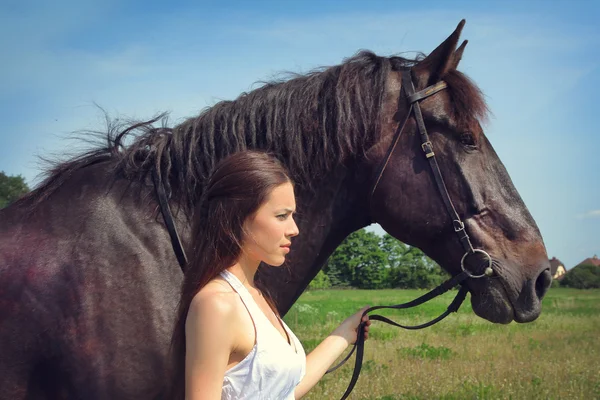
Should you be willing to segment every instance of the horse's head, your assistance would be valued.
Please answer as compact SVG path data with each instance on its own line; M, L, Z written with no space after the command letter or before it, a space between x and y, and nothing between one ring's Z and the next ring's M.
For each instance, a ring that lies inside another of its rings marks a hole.
M541 311L541 301L551 282L547 255L541 234L494 150L484 134L479 121L485 117L486 109L481 93L467 78L456 70L467 41L456 48L465 21L461 21L456 31L427 57L413 66L409 73L417 91L443 81L447 83L446 88L420 101L424 122L450 198L458 214L463 221L474 248L482 249L492 256L494 276L466 280L471 293L473 309L479 316L494 322L507 323L511 321L526 322L536 319ZM424 153L416 119L412 112L388 161L370 200L371 217L388 232L400 240L420 248L453 275L460 272L461 260L465 252L455 233L455 227L435 181L429 162ZM409 110L406 91L401 89L403 72L395 71L390 74L381 142L371 149L369 160L375 181L378 168L385 160L399 124L403 121Z

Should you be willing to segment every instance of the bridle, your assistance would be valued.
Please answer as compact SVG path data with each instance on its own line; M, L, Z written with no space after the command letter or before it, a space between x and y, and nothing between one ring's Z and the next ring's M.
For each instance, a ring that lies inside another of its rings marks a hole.
M409 108L402 123L398 127L386 155L377 170L376 178L370 192L369 205L371 207L372 199L403 131L411 115L414 114L421 140L421 147L430 165L437 187L447 211L452 221L454 230L465 252L461 260L461 267L462 271L457 277L463 274L468 278L480 278L493 275L491 256L483 250L473 248L463 222L457 212L448 192L433 150L433 146L428 135L423 118L419 102L447 88L446 82L441 81L415 93L410 69L401 72L402 76L401 94L404 88ZM465 258L475 253L480 253L487 257L488 265L483 274L473 274L465 268Z
M374 183L370 192L369 205L394 151L401 135L413 112L421 139L421 147L431 167L436 185L452 222L454 230L465 252L461 259L461 272L419 298L406 303L387 306L373 306L363 312L363 317L373 311L381 309L403 309L415 307L443 294L460 284L461 288L445 312L433 320L423 324L414 326L407 326L399 324L381 315L369 315L370 320L376 320L405 329L413 330L426 328L442 320L451 313L458 311L466 297L468 290L463 284L469 278L475 279L493 275L492 262L491 256L483 250L473 248L463 222L457 212L449 196L426 129L419 103L422 100L447 88L447 84L443 80L415 93L410 70L402 70L402 82L400 97L402 96L402 88L406 93L406 97L409 107L403 121L398 126L389 148L375 175ZM156 173L153 173L153 180L160 207L172 244L182 271L187 263L186 256L175 226L168 202L168 198L163 185ZM354 388L360 374L364 352L364 324L362 321L357 330L357 339L352 349L341 362L327 371L327 373L333 372L343 365L352 355L356 351L355 366L351 380L341 400L345 400ZM476 253L483 254L487 259L487 266L482 274L473 274L465 266L466 257Z
M408 121L413 113L416 121L421 140L421 147L430 165L437 187L453 225L454 230L465 252L461 259L461 272L424 295L412 301L406 303L388 306L373 306L363 312L363 317L373 311L381 309L403 309L415 307L428 301L444 293L460 284L461 286L456 296L445 312L433 320L423 324L414 326L407 326L399 324L381 315L370 315L369 319L384 322L400 328L414 330L428 327L440 321L453 312L457 312L465 299L468 289L463 283L470 278L475 279L493 275L492 262L491 256L483 250L473 248L463 222L457 212L451 200L439 168L424 122L419 102L447 88L447 84L443 80L416 93L415 92L410 69L402 71L402 82L400 97L402 96L402 88L406 93L406 97L409 107L403 121L398 126L392 141L384 158L377 170L369 199L369 207L379 183ZM364 324L362 321L357 330L357 339L352 349L341 362L327 371L327 373L333 372L344 364L356 350L355 366L351 380L341 400L346 399L354 387L360 374L364 352ZM473 274L465 266L466 257L476 253L483 254L487 259L487 266L482 274Z

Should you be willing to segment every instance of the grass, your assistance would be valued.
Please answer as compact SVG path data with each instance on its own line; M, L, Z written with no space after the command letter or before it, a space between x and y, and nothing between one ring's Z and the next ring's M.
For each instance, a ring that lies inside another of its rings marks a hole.
M532 323L524 324L495 325L475 316L467 299L460 311L434 326L420 331L405 331L376 322L372 325L370 338L365 347L365 360L361 377L350 398L379 400L464 399L600 399L600 290L584 291L560 288L551 290L544 299L542 316ZM425 292L417 290L326 290L305 293L284 318L303 343L308 353L345 318L365 305L394 304L411 300ZM413 324L427 321L444 311L453 298L453 293L449 293L415 309L381 313L402 323ZM330 375L326 375L305 399L339 399L350 380L353 364L352 360L347 365Z

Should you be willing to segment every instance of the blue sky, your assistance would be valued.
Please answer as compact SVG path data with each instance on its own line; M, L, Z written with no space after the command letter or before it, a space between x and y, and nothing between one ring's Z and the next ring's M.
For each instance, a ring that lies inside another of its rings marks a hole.
M557 256L570 268L585 258L600 253L600 136L597 131L600 94L600 30L597 26L600 4L592 1L500 1L374 1L231 2L209 1L170 2L134 1L3 1L0 5L0 113L1 129L0 170L11 175L21 174L33 185L40 170L37 155L65 154L79 150L77 142L67 139L71 131L103 128L103 116L94 104L101 106L113 117L147 118L161 111L170 111L173 124L222 99L231 99L284 71L305 72L317 66L337 64L361 49L370 49L383 56L406 51L430 52L450 34L462 17L468 19L462 37L470 40L459 68L473 78L485 93L493 115L485 130L541 230L550 256Z

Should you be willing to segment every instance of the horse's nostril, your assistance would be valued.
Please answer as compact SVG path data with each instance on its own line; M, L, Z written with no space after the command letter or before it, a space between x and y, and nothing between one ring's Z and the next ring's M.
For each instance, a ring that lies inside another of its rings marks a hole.
M552 277L549 269L544 269L537 278L535 283L535 287L536 295L540 301L544 296L550 286L552 281Z

